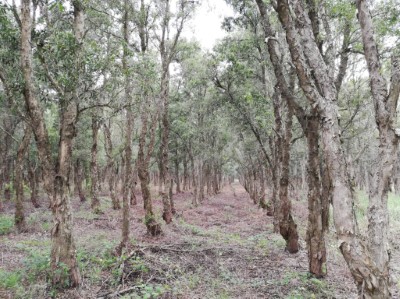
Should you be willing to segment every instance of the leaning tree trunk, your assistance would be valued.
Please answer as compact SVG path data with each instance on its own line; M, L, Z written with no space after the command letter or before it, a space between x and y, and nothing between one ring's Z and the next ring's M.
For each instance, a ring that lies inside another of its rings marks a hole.
M15 170L14 187L16 192L15 209L15 223L19 232L23 232L26 228L26 223L24 213L23 202L24 198L23 177L23 171L24 169L23 164L24 158L29 147L30 139L31 141L32 131L28 124L25 129L24 136L19 146L17 153L17 157L16 161Z

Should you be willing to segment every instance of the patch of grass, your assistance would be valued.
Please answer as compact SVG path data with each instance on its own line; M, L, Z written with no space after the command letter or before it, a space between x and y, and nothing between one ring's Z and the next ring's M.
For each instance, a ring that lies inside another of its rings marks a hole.
M0 215L0 235L4 235L9 234L14 226L14 217L9 215Z
M29 254L25 259L24 257L23 263L25 267L25 278L31 283L32 283L38 280L47 280L50 276L50 248L29 249Z
M9 289L13 289L20 285L22 278L22 277L19 271L13 272L9 272L2 269L0 269L0 288Z
M14 227L14 217L9 215L0 215L0 235L5 235L11 232L13 227Z
M52 216L50 211L46 211L40 210L42 211L36 211L30 214L27 218L27 223L28 227L33 228L33 227L40 228L45 232L49 232L52 227Z
M271 234L271 238L270 242L276 247L281 248L279 249L284 249L286 246L286 242L281 235L277 234L273 234L272 236Z
M285 298L289 299L312 298L331 298L333 295L326 282L327 281L317 279L313 277L309 277L309 273L300 273L294 271L286 274L280 282L280 284L286 286L291 285L291 291Z
M88 220L92 220L99 217L98 214L95 213L90 210L84 209L74 213L74 217L77 218Z

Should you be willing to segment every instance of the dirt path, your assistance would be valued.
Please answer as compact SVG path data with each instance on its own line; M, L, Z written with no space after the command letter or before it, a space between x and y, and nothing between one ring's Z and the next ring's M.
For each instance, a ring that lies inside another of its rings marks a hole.
M329 236L328 277L322 281L307 277L308 265L304 240L306 225L306 202L294 201L293 207L298 225L302 248L299 253L291 255L284 251L285 243L280 236L272 232L272 218L266 216L266 212L254 205L241 185L237 183L224 188L220 194L208 198L198 207L192 206L190 192L174 195L178 214L171 225L163 225L164 234L158 238L148 237L143 223L144 213L139 192L138 205L132 208L131 230L132 246L121 260L111 254L120 239L120 211L114 211L107 196L101 199L104 214L96 215L91 212L89 201L83 204L74 199L74 229L77 241L78 257L84 282L80 289L57 293L56 298L121 298L126 289L126 298L185 298L189 299L238 298L357 298L353 282L340 254L335 248L333 236ZM13 233L0 237L0 248L3 258L0 270L15 271L22 268L33 281L25 278L20 282L24 284L21 298L49 298L49 291L45 281L49 274L46 269L50 245L51 214L44 207L31 213L28 218L31 228L29 233L17 235ZM156 214L161 215L161 202L154 193ZM0 289L0 298L10 298L11 291Z

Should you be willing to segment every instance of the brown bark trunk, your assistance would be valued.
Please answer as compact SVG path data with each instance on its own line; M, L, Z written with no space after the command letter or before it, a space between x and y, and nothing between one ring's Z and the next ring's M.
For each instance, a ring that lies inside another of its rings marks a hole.
M261 188L260 193L259 206L263 209L267 209L266 195L265 180L265 176L263 166L261 166L260 173L260 184ZM259 164L262 165L262 163Z
M280 20L285 29L292 60L296 68L301 87L308 100L317 107L321 121L323 146L330 176L332 180L333 192L334 221L339 242L339 247L349 267L358 288L360 297L367 298L390 298L388 274L385 270L388 261L387 242L375 242L379 239L384 240L387 236L387 210L385 204L384 197L380 196L379 205L370 204L377 217L380 229L372 232L369 239L377 245L372 251L372 246L368 249L358 235L353 209L354 195L345 159L340 140L340 129L338 121L337 92L333 81L316 45L313 37L310 23L302 3L298 1L293 2L293 15L287 0L280 0L277 9ZM382 96L382 90L386 94L386 84L378 71L380 67L376 48L372 34L372 23L364 1L357 1L363 36L365 52L371 76L371 81L381 145L383 145L381 137L391 145L379 147L388 151L381 155L381 160L391 166L385 169L376 177L386 184L385 177L390 174L393 163L387 163L393 155L387 154L397 147L397 137L393 128L388 123L387 118L382 122L381 115L389 115L389 120L394 115L398 97L399 85L394 90L395 99L391 99L391 92L388 98ZM399 82L399 73L394 71L395 76L392 76L392 81ZM372 221L370 228L377 228ZM388 127L390 138L386 134ZM300 35L302 44L298 43ZM386 130L379 125L383 123ZM376 256L375 248L379 252ZM296 19L292 19L295 14Z
M22 232L26 230L26 224L24 212L23 202L24 198L23 177L23 171L24 169L23 164L26 153L29 148L29 144L31 139L32 131L28 124L25 129L24 136L19 146L17 153L17 157L16 161L15 170L14 187L16 192L15 209L15 224L19 232Z
M179 161L177 156L177 152L175 152L176 156L174 161L175 167L175 175L176 189L176 193L180 193L182 192L181 188L179 172Z
M125 100L127 105L126 114L127 121L126 122L125 141L124 164L124 172L122 192L122 237L120 245L117 249L117 253L121 254L123 249L128 246L130 229L129 231L130 216L129 193L130 189L132 168L131 162L132 156L132 137L134 121L132 110L130 106L132 104L130 95L131 89L128 74L128 60L129 30L128 26L129 18L129 12L128 0L124 0L124 9L123 32L124 40L122 66L125 77L124 87L125 91Z
M99 185L98 179L98 175L99 169L98 171L97 155L98 149L97 151L98 141L99 122L96 117L97 116L92 116L92 125L91 123L92 131L92 137L91 160L91 166L90 164L91 170L91 207L93 212L97 214L101 212L100 207L100 202L98 197L99 191L98 185Z
M188 164L187 158L187 154L185 153L183 161L183 191L187 191L189 189L188 186L188 177L187 162Z
M374 298L385 298L390 296L389 285L390 276L389 274L390 248L388 235L389 227L389 216L387 204L390 182L393 175L398 153L399 133L395 127L397 118L397 107L400 91L400 54L393 52L392 61L392 72L390 90L387 90L387 83L382 73L377 46L374 37L372 19L365 0L357 0L358 17L361 29L365 56L369 71L371 91L373 99L375 111L375 118L379 132L379 152L373 174L373 178L369 193L368 222L368 248L372 258L378 270L376 280L372 281L372 285L363 285L363 292Z
M76 187L78 192L78 196L81 202L87 201L83 190L83 186L82 186L84 178L83 173L83 167L80 159L78 158L76 161L75 169L76 175L75 173L76 181L75 185Z
M35 96L32 77L31 30L31 19L30 0L22 0L21 5L21 62L25 84L24 89L24 95L26 107L33 129L44 176L44 184L46 192L53 195L51 204L54 218L54 226L52 230L51 268L53 273L52 280L53 285L58 286L66 283L65 278L68 278L68 285L73 286L79 285L81 280L79 270L76 259L76 251L74 241L72 234L72 219L69 198L66 193L67 189L67 178L69 171L73 136L75 136L75 125L77 114L77 107L75 101L78 95L72 91L68 95L70 101L61 110L60 140L57 166L54 173L52 162L48 133L45 124L43 113ZM78 1L74 1L74 24L75 36L78 44L82 43L84 19L82 7ZM77 51L76 64L79 73L79 51Z
M110 126L104 125L105 148L106 155L107 159L107 165L109 168L109 176L108 180L109 192L111 198L112 204L113 209L116 210L120 209L120 203L116 195L115 188L117 173L113 156L112 157L113 151L113 146L111 137L111 133Z
M147 153L145 153L146 143L146 139L148 123L148 117L145 105L143 105L142 110L142 126L140 135L139 139L138 162L137 161L138 169L138 176L140 180L142 194L145 212L145 224L147 228L148 233L152 236L156 236L161 234L161 226L156 220L153 212L151 195L149 189L150 177L148 169L150 159L154 149L155 135L155 130L157 123L156 116L152 121L152 125L150 131L150 141L147 149Z
M291 253L295 253L299 250L297 226L295 223L291 213L291 202L288 196L289 174L290 150L290 145L292 133L292 110L289 106L287 116L285 127L285 131L282 131L284 137L281 142L281 173L279 183L279 199L280 203L279 222L280 233L286 241L286 249Z
M326 274L326 251L324 233L325 229L323 208L321 195L321 186L319 166L319 119L316 112L315 112L313 117L308 117L307 128L308 162L308 212L308 223L306 237L307 248L308 252L309 270L311 274L318 278L324 277Z
M32 204L35 208L39 208L40 206L40 204L38 202L38 194L39 176L36 170L31 163L29 163L28 168L28 177L31 193L30 199L32 203Z

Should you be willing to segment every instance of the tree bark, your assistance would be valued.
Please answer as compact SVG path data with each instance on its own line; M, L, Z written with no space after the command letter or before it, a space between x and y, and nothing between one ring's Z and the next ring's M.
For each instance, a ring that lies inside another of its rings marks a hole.
M113 156L112 157L113 151L113 146L111 137L111 133L110 126L104 125L105 148L105 149L107 160L107 165L109 169L109 176L108 181L109 191L112 203L113 210L117 210L121 208L120 203L116 195L115 190L115 185L117 173Z
M32 204L35 208L39 208L40 206L40 204L38 202L38 195L39 176L37 173L37 171L33 165L32 166L30 161L28 164L28 178L31 192L31 196L30 199L32 203Z
M29 148L29 144L31 139L32 133L31 129L28 124L25 129L24 136L19 146L17 153L17 157L16 161L15 170L14 187L16 192L15 209L15 223L17 228L20 233L26 230L26 223L24 213L23 201L24 199L23 176L24 167L23 166L24 158Z
M375 263L370 251L358 235L353 209L354 195L348 172L345 156L341 146L339 121L338 123L337 91L333 80L316 44L312 33L310 21L300 0L293 1L293 16L287 0L279 0L277 7L280 21L285 29L292 60L296 68L301 87L306 97L318 110L321 123L323 147L330 176L332 180L333 192L334 221L339 242L339 247L349 267L358 288L360 297L367 298L390 298L387 275L379 269L379 265ZM359 9L359 19L360 13L364 9ZM301 44L298 42L301 36Z
M128 76L128 60L129 30L128 26L129 18L129 9L128 0L124 0L124 8L123 31L124 42L123 47L122 69L123 69L125 78L124 87L126 106L127 104L126 113L126 120L125 142L124 163L125 165L122 192L122 237L121 242L117 250L120 255L123 249L127 247L129 240L130 206L129 203L129 194L131 181L132 167L131 163L132 157L132 142L133 124L134 120L131 105L132 103L130 94L131 90L130 85L130 80Z
M97 151L98 144L98 140L99 122L96 117L97 116L92 116L92 137L91 160L91 207L93 212L97 214L101 212L100 209L100 202L98 197L99 191L98 184L99 186L98 178L98 174L99 170L98 169L97 157L98 149Z
M358 18L361 28L364 51L369 73L371 90L375 111L375 119L379 132L379 155L375 164L372 183L369 192L368 223L368 248L375 265L378 268L379 274L377 281L370 286L364 286L364 291L373 297L378 298L378 296L385 298L390 296L390 292L388 288L389 282L389 270L390 252L388 235L389 221L388 207L387 204L390 182L394 172L394 165L396 165L399 139L398 132L396 132L395 124L397 119L397 105L400 92L400 58L398 53L393 53L392 62L392 73L390 90L387 90L387 83L382 75L377 46L374 36L372 20L366 1L361 0L357 0Z
M309 265L309 270L311 274L318 278L324 277L326 274L326 251L324 233L324 216L321 201L321 185L319 163L319 119L315 109L313 117L308 117L307 126L308 163L307 169L308 173L307 179L308 181L308 223L306 237Z
M76 251L72 231L72 219L69 198L67 192L67 178L69 173L72 145L72 141L75 135L75 126L77 115L77 90L70 90L63 101L61 109L60 138L58 149L58 157L56 167L53 167L48 132L46 128L42 110L35 96L32 74L31 23L31 0L22 0L21 5L21 60L24 82L24 97L27 112L31 121L42 167L45 191L52 196L51 204L54 220L54 226L52 230L51 268L53 273L52 280L53 285L58 286L65 284L68 277L68 285L75 286L80 284L81 279L76 259ZM84 30L84 18L83 7L79 1L73 1L74 13L74 29L76 42L79 46L74 59L78 74L81 70L80 63L80 46L82 42ZM75 83L79 82L78 75Z
M142 110L142 118L141 116L142 126L141 131L139 139L138 160L137 164L138 166L138 176L140 180L142 194L144 205L145 213L145 224L147 228L148 233L152 236L156 236L162 233L161 226L156 220L153 212L151 195L149 187L150 179L149 171L148 169L151 156L154 150L155 136L155 130L157 123L156 116L152 120L152 124L150 130L150 141L147 148L147 153L145 153L146 145L146 136L148 132L148 113L144 104Z
M280 203L279 220L279 225L280 233L286 241L286 250L291 253L295 253L299 250L297 226L295 223L291 213L291 202L288 196L289 174L290 150L290 146L292 134L292 110L289 106L288 109L287 118L285 124L285 130L279 132L285 136L281 141L280 145L281 159L281 170L279 184L279 199Z

